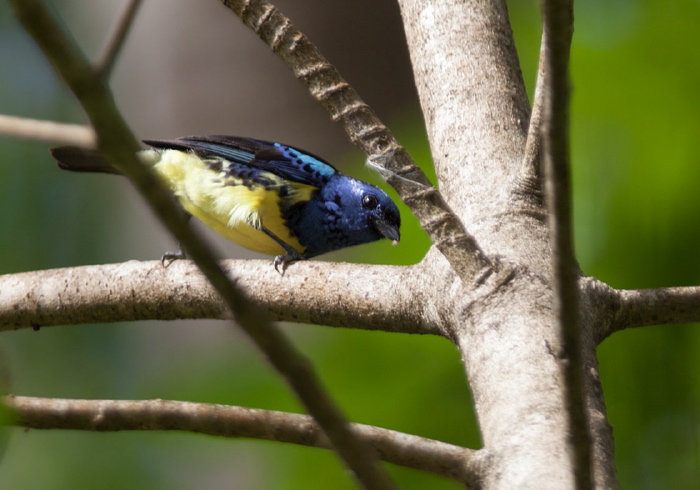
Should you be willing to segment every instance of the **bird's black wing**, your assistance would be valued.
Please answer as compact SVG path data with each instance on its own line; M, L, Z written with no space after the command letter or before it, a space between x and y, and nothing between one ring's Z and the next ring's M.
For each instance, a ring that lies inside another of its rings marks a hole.
M228 161L269 172L291 181L319 187L326 183L331 176L337 173L336 169L320 158L303 150L290 146L272 142L241 137L225 136L213 135L215 136L191 136L170 140L143 140L150 146L160 149L173 149L183 151L191 151L203 158L221 158Z

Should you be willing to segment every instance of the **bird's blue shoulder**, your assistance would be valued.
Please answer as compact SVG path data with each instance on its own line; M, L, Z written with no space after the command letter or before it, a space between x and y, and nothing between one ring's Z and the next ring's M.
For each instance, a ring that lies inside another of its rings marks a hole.
M193 152L204 159L222 159L235 164L233 168L242 169L246 167L254 171L269 172L287 180L317 187L325 185L332 176L338 173L336 169L320 158L301 149L279 143L241 137L213 135L215 136L192 136L179 138L175 140L144 140L147 145L160 149L170 149Z

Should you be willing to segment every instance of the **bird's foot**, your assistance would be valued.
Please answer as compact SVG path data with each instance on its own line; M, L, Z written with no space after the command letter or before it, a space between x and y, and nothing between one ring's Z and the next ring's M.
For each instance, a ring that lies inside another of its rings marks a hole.
M287 254L283 255L279 255L274 258L274 269L283 277L287 266L292 262L307 259L298 250L280 238L260 223L259 229L266 234L281 246ZM282 272L279 268L280 264L282 267Z
M179 245L177 252L165 252L161 258L162 267L166 268L171 265L174 261L187 258L187 256L181 245Z
M307 259L296 250L297 249L290 248L285 255L279 255L275 257L274 262L274 267L277 272L282 276L284 276L287 266L293 262ZM281 272L279 268L281 264Z

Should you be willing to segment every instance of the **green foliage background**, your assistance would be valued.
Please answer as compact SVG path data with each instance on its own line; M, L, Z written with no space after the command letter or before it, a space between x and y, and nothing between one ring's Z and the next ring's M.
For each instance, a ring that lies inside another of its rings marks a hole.
M577 1L572 66L572 152L577 250L583 270L620 289L700 284L697 211L700 203L697 185L700 174L700 61L698 57L700 5L697 1ZM4 333L0 339L3 372L9 372L9 392L23 395L75 398L177 399L300 412L299 405L242 336L221 322L207 321L58 327ZM228 487L245 489L354 488L335 457L323 451L273 443L170 433L127 433L103 434L4 429L0 488L46 489L105 488L187 489ZM700 480L700 334L696 325L651 327L616 334L599 347L601 375L616 443L616 458L623 489L695 488ZM444 339L333 329L314 326L286 325L296 344L313 360L326 383L353 420L478 448L479 439L458 352ZM123 212L126 187L107 178L87 180L55 171L44 144L2 138L0 142L0 273L155 258L164 250L155 245L140 247L140 237L128 231L131 217ZM81 121L80 112L10 14L6 3L0 5L0 113L65 121ZM403 264L418 261L429 244L404 207L403 241L397 249L381 243L336 255L330 259ZM526 83L532 88L539 44L538 2L512 0L509 5ZM416 107L405 107L388 118L416 158L429 167L429 155ZM390 467L403 489L457 489L454 483L415 471ZM352 173L364 178L356 163ZM244 29L232 19L232 29ZM375 80L390 85L397 80Z

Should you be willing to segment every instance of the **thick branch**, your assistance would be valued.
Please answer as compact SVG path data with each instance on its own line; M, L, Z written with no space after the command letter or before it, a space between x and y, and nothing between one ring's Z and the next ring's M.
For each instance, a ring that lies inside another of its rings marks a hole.
M354 437L344 416L325 390L310 364L270 322L248 302L217 264L208 246L195 235L163 186L151 171L139 163L135 154L139 147L133 135L118 111L103 78L91 67L84 55L40 0L12 0L12 4L20 21L37 42L55 69L64 79L79 100L89 117L98 136L98 148L135 186L163 222L182 244L223 299L239 325L262 351L274 367L281 373L305 406L323 428L337 452L365 488L384 489L395 487L382 468L378 466L372 450Z
M91 266L30 272L0 276L0 330L57 325L142 320L165 320L189 318L231 318L224 303L191 261L181 260L164 269L159 261L145 262L132 261L121 264ZM221 264L231 278L235 277L242 290L252 303L270 311L275 319L343 327L391 331L396 332L442 334L437 321L430 322L425 303L411 291L418 289L407 286L420 277L419 267L376 266L341 263L301 262L288 269L282 280L268 261L243 260L227 260Z
M282 442L326 449L331 449L330 443L313 419L306 415L222 405L162 400L135 401L54 399L16 396L7 396L2 402L12 410L16 418L12 423L27 428L95 431L162 430L185 431L234 438L250 438ZM362 424L352 424L351 429L356 437L375 449L380 458L387 462L433 473L468 484L473 481L479 466L478 452L446 443L404 433Z
M550 233L553 252L554 309L561 336L560 356L565 380L564 393L569 421L569 433L571 449L573 453L576 489L591 489L591 446L584 392L584 365L579 316L579 298L578 281L580 273L574 254L569 167L569 55L573 26L573 4L567 0L543 0L542 4L544 24L544 64L545 78L543 139L545 171L545 199L548 209Z
M483 236L496 227L502 229L505 220L499 215L510 203L509 187L519 172L521 164L530 109L513 40L505 0L449 0L438 2L428 2L417 0L399 0L417 86L441 192L489 255L514 255L497 243L489 243Z
M441 195L377 116L318 50L291 22L272 5L264 0L221 0L223 4L235 13L290 67L297 78L307 85L312 96L326 108L334 121L340 122L354 144L369 156L370 165L378 169L388 183L395 188L401 198L410 208L439 250L443 253L459 276L469 284L489 269L495 267L485 256L472 236L467 233L463 225L450 209Z

